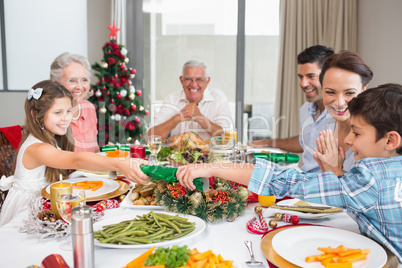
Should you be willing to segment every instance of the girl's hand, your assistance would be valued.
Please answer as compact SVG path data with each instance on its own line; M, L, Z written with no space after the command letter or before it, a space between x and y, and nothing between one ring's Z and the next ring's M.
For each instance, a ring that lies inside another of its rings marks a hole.
M150 179L150 178L141 171L140 166L140 165L145 164L147 164L147 161L141 159L133 158L128 158L122 161L122 167L121 171L125 177L127 179L132 182L143 184L149 183Z
M337 175L343 174L342 168L345 157L345 155L342 147L338 146L338 141L335 139L331 130L326 129L326 130L319 132L319 138L316 139L317 147L318 148L314 148L314 152L313 154L314 158L317 162L323 172L330 170Z
M193 182L194 179L202 177L210 177L210 173L207 164L187 164L189 165L180 166L176 172L176 176L178 180L181 185L192 190L195 190L196 188Z

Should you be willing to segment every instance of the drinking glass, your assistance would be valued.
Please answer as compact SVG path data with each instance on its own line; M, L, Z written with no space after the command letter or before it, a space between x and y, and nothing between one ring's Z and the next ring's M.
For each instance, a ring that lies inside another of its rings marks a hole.
M209 163L244 163L244 150L235 144L235 140L233 137L219 136L210 138L209 146ZM237 155L237 151L239 154L239 160Z
M157 155L160 150L162 146L162 140L161 136L157 135L152 135L147 137L146 142L149 150L151 154L150 155L148 161L150 165L156 165L158 161L157 160Z
M238 139L237 130L236 128L232 129L226 129L224 133L225 138L226 137L230 137L234 138L235 142L236 145L238 143Z
M56 196L56 205L61 218L62 219L70 224L71 224L71 216L72 208L77 206L81 206L85 205L86 201L86 197L84 188L80 187L73 186L71 193L67 193L62 191L57 191ZM68 237L68 240L61 243L60 248L64 250L72 250L71 237Z

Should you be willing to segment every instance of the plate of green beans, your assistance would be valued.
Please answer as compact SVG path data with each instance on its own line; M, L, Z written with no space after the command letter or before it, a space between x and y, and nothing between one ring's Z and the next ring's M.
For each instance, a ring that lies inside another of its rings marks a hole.
M182 242L194 238L203 232L206 227L206 222L200 218L190 215L166 212L156 212L152 211L145 211L121 215L94 223L93 227L94 231L95 246L110 248L150 248L154 246L159 247Z

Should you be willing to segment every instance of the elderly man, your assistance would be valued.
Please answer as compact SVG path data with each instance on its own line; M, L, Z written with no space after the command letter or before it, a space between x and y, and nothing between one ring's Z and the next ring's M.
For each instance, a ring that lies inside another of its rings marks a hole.
M227 98L221 90L214 88L208 87L210 80L205 64L197 60L190 60L184 64L182 75L180 79L183 89L173 93L166 97L160 110L155 117L155 124L147 131L147 135L159 135L164 139L170 134L175 135L187 132L193 132L199 135L204 141L208 141L212 136L221 135L225 128L229 128L233 123Z
M323 103L322 88L319 79L322 67L326 59L334 53L333 49L320 45L316 45L307 48L297 55L299 84L305 95L307 100L300 109L299 114L301 133L297 136L284 139L266 139L253 141L249 145L252 147L272 147L281 149L288 152L302 153L303 166L300 168L305 172L321 172L319 167L313 156L313 150L316 146L316 140L319 136L319 131L326 129L334 130L335 122L333 118L326 110Z

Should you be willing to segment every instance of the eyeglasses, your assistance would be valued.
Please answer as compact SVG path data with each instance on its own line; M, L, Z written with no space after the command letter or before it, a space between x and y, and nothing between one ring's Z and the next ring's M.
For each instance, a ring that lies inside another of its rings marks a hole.
M207 79L199 77L194 79L189 77L184 77L183 80L184 84L188 84L187 85L192 83L194 80L197 84L201 84L207 81L205 80Z
M67 83L71 86L77 86L78 84L83 85L89 84L89 78L76 79L75 78L67 80Z

